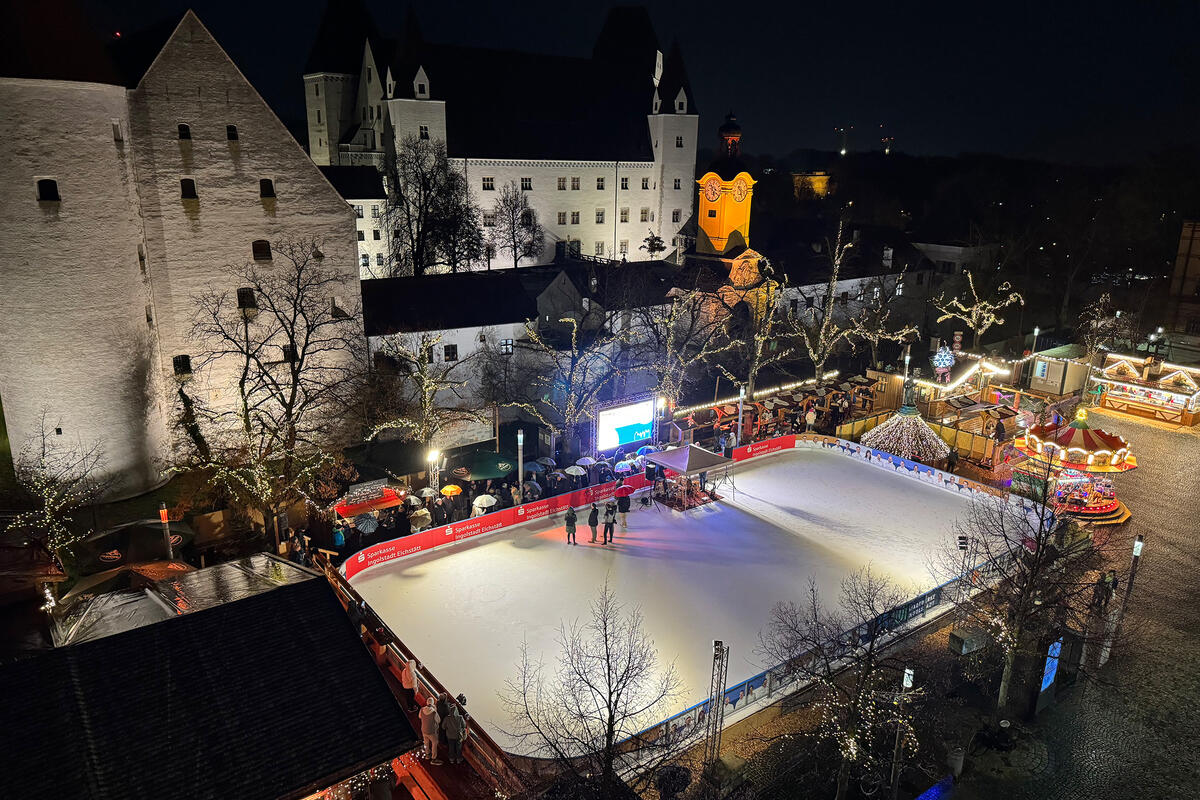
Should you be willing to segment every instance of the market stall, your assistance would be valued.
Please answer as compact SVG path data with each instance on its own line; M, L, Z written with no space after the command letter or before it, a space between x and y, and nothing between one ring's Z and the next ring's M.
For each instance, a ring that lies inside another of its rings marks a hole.
M1152 359L1111 354L1106 355L1106 364L1093 379L1102 390L1099 394L1100 406L1138 416L1188 426L1200 425L1200 368L1171 364Z

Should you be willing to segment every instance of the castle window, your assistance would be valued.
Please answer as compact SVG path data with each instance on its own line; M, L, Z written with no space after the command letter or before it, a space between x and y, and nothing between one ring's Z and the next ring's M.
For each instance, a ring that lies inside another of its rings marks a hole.
M580 211L571 211L571 224L576 225L580 223Z
M672 209L672 222L678 224L681 220L681 209Z
M180 181L182 199L198 199L196 183L194 179L187 179L185 178Z
M482 177L482 189L486 191L490 191L495 190L494 177Z
M628 240L621 240L619 243L619 251L620 255L625 256L628 254L629 248L629 244Z
M372 71L371 67L368 67L366 71L366 79L368 83L370 83L372 79Z
M226 127L227 141L238 141L239 137L238 130L236 125L227 125Z
M281 361L284 363L295 363L299 360L297 350L295 346L289 344L281 346Z
M319 125L322 121L321 113L320 109L317 109L316 114L316 121Z
M274 199L276 196L273 180L264 178L259 180L260 190L260 198L267 199Z
M557 212L557 224L561 225L565 225L567 221L567 216L566 212Z
M557 190L561 191L566 190L567 186L567 181L566 177L557 177Z
M521 177L521 191L532 191L532 177Z
M649 178L643 178L641 184L643 190L648 190L650 187L650 183Z
M373 236L373 240L378 241L381 239L380 230L374 228L372 232Z
M357 218L363 218L363 206L359 205L354 205L353 207Z
M623 190L629 190L629 181L628 177L621 177L620 182L620 188Z
M192 369L189 355L175 355L172 359L173 372L177 379L186 381L192 377Z
M357 240L360 241L365 241L365 232L361 230L357 230Z
M315 96L318 97L320 96L320 87L319 83L314 83Z
M513 354L514 339L502 339L499 343L499 351L503 354Z
M596 186L597 190L604 190L605 184L605 177L597 177L596 182Z
M843 290L837 298L837 302L844 305L848 303L849 293Z
M684 136L676 136L676 148L684 148Z
M534 223L534 213L532 209L526 209L521 213L520 223L524 226L532 226Z
M384 266L384 257L382 253L378 253L380 254L376 254L376 265L381 267Z
M595 220L597 224L603 224L605 219L605 209L596 209L595 214Z
M675 178L673 183L673 187L676 191L681 189L681 178Z
M649 222L649 208L642 208L640 212L640 222Z
M253 259L257 261L272 260L271 244L266 240L256 240L252 242L252 251Z
M683 100L676 103L677 107L677 111L681 113L686 110L686 104Z
M376 204L371 205L371 214L373 219L377 219L380 218L380 207Z
M428 126L424 125L419 125L419 139L426 140L430 139L429 134Z
M484 212L482 215L482 222L484 227L494 227L496 220L495 212Z
M903 290L904 286L903 282L898 282L895 289L895 296L899 297L903 295Z
M360 263L361 267L366 268L370 268L370 258L369 254L360 254Z
M603 256L605 253L605 246L603 240L595 242L594 254L597 256Z
M236 291L237 304L238 308L246 319L253 317L258 310L256 295L254 287L240 287Z
M580 190L580 177L571 177L571 190Z
M56 179L39 179L36 183L37 200L41 202L61 202Z
M448 344L443 346L444 350L444 361L449 362L454 362L458 360L458 348L456 344Z
M178 126L178 140L192 140L190 126L186 124L180 123Z
M422 83L418 83L417 90L418 96L423 97L427 95L426 84Z
M629 208L625 207L620 209L619 214L619 221L622 223L629 223Z

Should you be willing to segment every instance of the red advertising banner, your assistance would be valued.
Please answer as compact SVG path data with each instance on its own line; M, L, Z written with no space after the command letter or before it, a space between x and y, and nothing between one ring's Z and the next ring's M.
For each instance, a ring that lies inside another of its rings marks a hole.
M783 436L746 445L733 450L733 458L735 462L784 450L794 448L796 439L794 433Z

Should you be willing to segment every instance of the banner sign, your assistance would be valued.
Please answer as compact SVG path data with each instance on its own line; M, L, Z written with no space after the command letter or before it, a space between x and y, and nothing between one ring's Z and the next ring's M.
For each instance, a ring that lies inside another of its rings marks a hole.
M795 447L796 438L794 434L787 435L734 448L732 456L735 462L758 456L770 454Z

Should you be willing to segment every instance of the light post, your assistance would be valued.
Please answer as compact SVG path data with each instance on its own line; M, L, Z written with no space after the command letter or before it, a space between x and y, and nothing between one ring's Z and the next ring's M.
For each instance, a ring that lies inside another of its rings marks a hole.
M910 351L910 345L906 344L904 350L904 360L905 368L904 377L906 381L909 374L909 367L911 358Z
M737 429L735 433L734 447L740 446L740 439L742 432L743 409L745 396L745 388L743 385L739 390Z
M898 700L899 708L891 774L891 800L896 800L898 795L903 724L902 713L907 693L913 686L914 669L905 667L902 681L902 689Z
M169 561L173 561L173 549L171 541L168 517L168 511L165 502L160 502L159 516L163 529L164 540Z
M435 491L439 489L439 470L437 465L440 457L439 451L435 449L430 449L427 454L427 460L429 464L429 475L430 485Z
M519 428L517 432L518 466L518 496L519 504L523 502L523 483L523 446L524 440L523 429Z
M1036 325L1033 330L1033 340L1031 348L1031 353L1036 353L1037 351L1036 346L1038 337L1040 332L1040 328Z
M1127 602L1130 595L1144 545L1144 535L1138 534L1135 539L1133 545L1133 553L1132 560L1124 597L1123 605Z

